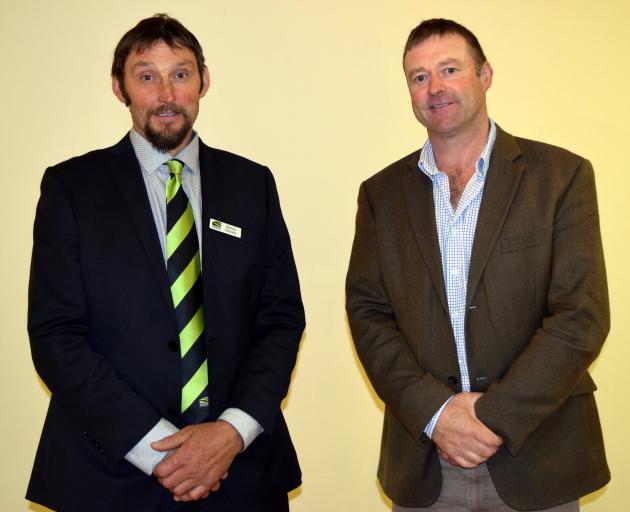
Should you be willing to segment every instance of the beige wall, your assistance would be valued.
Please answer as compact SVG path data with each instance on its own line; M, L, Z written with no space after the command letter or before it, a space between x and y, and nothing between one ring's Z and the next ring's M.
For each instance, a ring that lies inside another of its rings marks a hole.
M0 510L30 510L23 497L48 398L32 367L25 328L27 282L33 217L41 174L47 165L117 141L130 125L128 114L110 93L108 69L116 40L141 18L163 10L179 18L200 38L214 79L196 127L206 142L247 156L270 166L276 175L302 281L308 325L286 411L303 466L304 484L291 503L295 512L354 510L363 512L388 510L375 479L382 409L357 364L345 322L343 284L352 238L357 189L362 180L420 145L425 134L412 116L400 67L401 49L408 31L424 17L454 17L477 33L496 72L489 98L492 117L510 132L567 147L591 159L595 166L612 303L613 327L608 342L593 369L613 480L607 488L584 500L586 512L624 511L630 501L630 466L625 452L630 413L625 372L629 363L630 279L625 260L630 238L628 161L630 106L628 98L630 31L626 25L630 9L626 0L505 1L336 0L214 1L111 0L107 2L0 0L1 100L0 138L3 142L1 221L2 233L0 315L3 327L0 345Z

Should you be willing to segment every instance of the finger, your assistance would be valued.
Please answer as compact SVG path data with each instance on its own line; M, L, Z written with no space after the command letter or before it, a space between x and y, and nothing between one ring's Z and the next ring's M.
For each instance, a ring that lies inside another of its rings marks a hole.
M179 468L162 477L158 477L159 483L174 494L179 495L183 494L196 485L197 481L191 478L191 476L185 469ZM188 481L190 483L186 489L181 489L180 492L176 492L178 486ZM154 472L157 473L158 469L157 467Z
M470 461L480 463L484 461L496 452L497 448L493 446L485 444L473 439L466 447L461 454Z
M461 458L457 459L455 465L459 466L465 469L472 469L479 465L465 459Z
M202 485L195 486L187 492L181 495L176 495L177 501L183 502L194 501L202 499L209 495L209 491L207 487Z
M175 485L168 488L173 494L173 495L182 500L198 499L196 498L192 498L189 496L194 489L195 491L198 487L202 487L196 480L191 479L187 479L180 482ZM203 488L199 495L200 496L208 490L207 487L203 487ZM195 497L197 494L195 492Z
M500 446L503 442L502 438L498 436L489 428L482 422L475 417L471 425L471 432L473 437L479 442L489 446Z
M186 432L179 431L174 434L166 437L162 439L151 443L151 446L154 450L163 452L164 451L174 450L175 449L182 445L189 436Z
M220 480L225 480L228 476L228 471L227 471L221 476Z
M162 481L169 478L177 471L181 469L182 465L181 461L174 455L170 455L172 456L165 457L160 464L155 467L153 472L158 478L163 485Z
M501 438L497 436L485 427L476 431L473 436L474 440L477 445L482 445L488 449L495 451L504 443Z
M478 466L486 460L480 457L475 454L467 454L454 457L454 464L463 468L470 469Z
M452 458L448 456L449 455L442 451L440 451L439 454L442 460L452 465L456 465L455 464Z

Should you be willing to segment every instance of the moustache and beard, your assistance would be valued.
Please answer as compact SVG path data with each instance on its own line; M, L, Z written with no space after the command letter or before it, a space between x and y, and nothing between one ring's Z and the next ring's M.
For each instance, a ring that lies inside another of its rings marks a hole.
M174 104L168 104L150 111L144 127L144 133L147 139L157 150L164 151L169 151L178 147L184 140L192 128L192 123L188 114L185 110ZM153 115L159 115L165 113L170 113L181 114L183 118L183 123L179 129L175 129L172 123L166 123L161 131L157 131L152 127L151 122Z

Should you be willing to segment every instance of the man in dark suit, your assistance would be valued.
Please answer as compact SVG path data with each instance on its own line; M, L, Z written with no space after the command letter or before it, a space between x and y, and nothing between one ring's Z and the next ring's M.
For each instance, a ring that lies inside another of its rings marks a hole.
M205 146L193 130L200 100L209 88L209 75L197 38L176 20L163 14L143 20L123 36L115 51L112 72L114 94L130 108L133 129L115 146L83 155L47 169L43 179L35 223L28 324L34 365L52 395L26 498L60 511L288 511L287 492L300 485L301 471L279 406L286 395L304 324L304 314L290 242L270 170L239 156Z
M428 140L422 149L394 163L362 184L360 188L355 238L347 279L347 311L354 341L367 375L386 407L378 475L383 488L394 504L394 511L441 510L458 511L579 510L578 498L605 485L610 478L588 367L597 356L609 329L608 299L592 167L585 159L556 147L511 136L488 118L485 96L494 74L474 34L449 19L426 20L411 32L405 48L403 65L415 116L427 128Z

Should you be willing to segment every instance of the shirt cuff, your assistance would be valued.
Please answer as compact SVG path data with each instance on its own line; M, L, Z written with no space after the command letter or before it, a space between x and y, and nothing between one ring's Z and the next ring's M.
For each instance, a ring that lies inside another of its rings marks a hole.
M424 432L428 437L432 439L433 432L442 412L445 407L454 397L454 394L446 400L434 415L426 426Z
M160 452L151 448L151 443L162 439L179 431L177 427L167 420L162 417L155 426L123 457L132 464L148 475L152 474L154 469L169 452Z
M236 408L228 408L222 413L218 419L226 421L236 429L241 436L243 443L243 451L255 440L258 435L264 431L258 422L248 414L240 409Z

